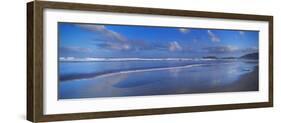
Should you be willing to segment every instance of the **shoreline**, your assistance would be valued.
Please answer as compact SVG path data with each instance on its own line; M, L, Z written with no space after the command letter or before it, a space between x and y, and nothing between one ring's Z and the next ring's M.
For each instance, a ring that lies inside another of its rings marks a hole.
M152 67L136 69L118 70L105 71L105 72L94 73L76 74L72 74L59 77L61 82L65 81L74 80L83 79L87 79L96 77L100 77L109 76L117 74L123 74L134 73L143 72L160 71L164 70L179 69L183 69L188 68L201 66L205 65L209 65L207 64L190 64L186 65L174 66L156 67Z

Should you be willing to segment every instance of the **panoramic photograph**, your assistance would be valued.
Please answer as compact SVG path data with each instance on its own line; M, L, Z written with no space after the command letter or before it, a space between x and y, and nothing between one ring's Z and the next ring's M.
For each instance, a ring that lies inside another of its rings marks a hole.
M249 30L214 29L204 28L172 27L143 26L135 25L114 25L104 24L78 23L58 22L58 99L106 98L115 97L147 96L166 95L209 93L217 93L259 91L259 31Z

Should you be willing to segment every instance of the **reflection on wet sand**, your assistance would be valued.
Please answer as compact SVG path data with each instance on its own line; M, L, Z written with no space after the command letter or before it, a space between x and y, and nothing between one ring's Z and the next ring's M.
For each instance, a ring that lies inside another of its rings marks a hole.
M154 69L134 71L119 72L112 74L85 79L70 80L65 82L60 82L59 95L59 99L91 98L98 97L111 97L134 96L157 95L180 94L202 93L225 92L250 91L258 91L258 70L257 63L233 62L225 64L199 65L191 67L173 67L162 69ZM250 69L246 71L244 69Z

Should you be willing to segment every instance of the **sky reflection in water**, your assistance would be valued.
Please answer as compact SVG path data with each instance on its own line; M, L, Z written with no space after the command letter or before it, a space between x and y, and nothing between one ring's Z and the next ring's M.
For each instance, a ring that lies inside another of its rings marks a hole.
M111 97L134 96L156 95L177 94L201 93L224 92L232 91L230 92L240 91L243 86L243 83L239 82L241 76L252 72L257 64L257 62L246 62L237 60L233 61L211 61L197 62L195 63L201 65L187 68L180 68L172 69L141 72L117 73L105 76L98 76L91 78L84 78L59 82L59 99L89 98L102 97ZM194 64L192 61L179 61L177 62L173 61L154 62L144 62L132 61L130 62L64 62L60 63L60 75L87 73L93 73L101 71L112 70L116 69L122 71L120 68L124 70L131 68L163 67L174 66L178 66ZM257 91L257 89L245 89L249 91ZM239 84L239 86L235 85ZM65 69L70 68L72 69Z

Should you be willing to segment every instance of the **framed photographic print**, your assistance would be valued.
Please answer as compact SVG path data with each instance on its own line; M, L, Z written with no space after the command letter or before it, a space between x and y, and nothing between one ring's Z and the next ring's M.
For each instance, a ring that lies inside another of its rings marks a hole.
M163 9L117 6L39 1L27 3L27 50L27 119L34 122L88 119L113 117L147 115L235 109L267 107L273 107L273 16L209 12Z

